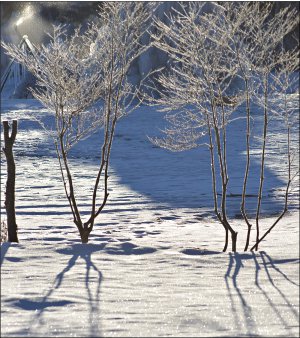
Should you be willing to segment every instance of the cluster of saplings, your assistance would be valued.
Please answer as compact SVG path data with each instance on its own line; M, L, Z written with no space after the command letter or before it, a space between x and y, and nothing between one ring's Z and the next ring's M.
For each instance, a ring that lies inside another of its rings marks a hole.
M91 23L86 29L78 28L70 35L64 26L54 26L47 45L35 46L35 53L30 53L12 45L3 44L8 54L18 62L24 65L36 78L37 86L31 90L34 97L54 113L55 121L55 133L54 142L66 196L83 244L87 243L97 217L106 205L109 194L109 163L116 125L119 119L138 106L143 101L164 111L169 125L163 137L150 140L159 146L175 151L181 151L199 146L205 134L210 154L214 211L225 232L224 252L227 248L231 238L231 251L237 251L237 235L227 215L228 184L230 177L227 158L227 128L237 107L241 112L239 116L245 118L245 149L246 157L244 179L241 188L240 210L247 230L247 236L244 250L257 250L260 243L282 218L288 209L288 200L292 179L292 161L291 130L295 110L290 96L294 74L298 69L298 48L285 50L284 38L294 31L299 19L297 11L287 7L274 14L272 3L249 2L184 3L178 6L162 20L156 17L158 4L146 2L106 2L98 13L98 21ZM283 120L286 145L287 180L284 198L284 208L267 232L260 233L261 212L266 154L266 147L269 139L268 122L275 115ZM104 131L98 172L94 182L90 214L85 221L81 215L74 190L74 178L68 162L68 154L73 145L99 128ZM263 122L261 142L259 182L255 217L249 218L246 206L248 180L251 169L251 126L253 103L261 107ZM134 86L127 80L131 63L149 48L157 48L167 53L172 67L157 70L146 76L139 86ZM250 245L251 230L255 230L254 245ZM14 140L14 134L10 140L11 145ZM5 127L6 136L10 138Z

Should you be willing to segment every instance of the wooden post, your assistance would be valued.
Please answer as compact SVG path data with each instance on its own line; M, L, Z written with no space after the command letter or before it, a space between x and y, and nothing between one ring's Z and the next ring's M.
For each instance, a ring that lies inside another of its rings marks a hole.
M11 136L9 136L9 125L8 121L3 121L4 137L4 146L3 151L6 157L7 163L7 178L6 189L5 204L7 217L8 242L18 242L17 229L15 210L15 165L13 153L13 145L15 141L17 133L17 120L13 120Z

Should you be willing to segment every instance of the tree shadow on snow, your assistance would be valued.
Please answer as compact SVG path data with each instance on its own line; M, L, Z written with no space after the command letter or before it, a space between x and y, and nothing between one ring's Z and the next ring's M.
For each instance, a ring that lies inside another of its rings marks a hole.
M208 147L202 147L185 152L173 153L155 146L147 139L147 135L152 137L161 135L158 128L164 129L163 113L156 112L149 108L144 107L139 111L133 113L120 122L115 137L111 163L119 177L120 182L145 195L155 202L164 203L172 207L213 208L210 157ZM245 121L241 119L229 126L228 135L228 164L230 177L228 191L228 213L232 216L240 216L240 208L242 188L246 162L245 147ZM273 214L281 211L285 196L278 198L275 194L276 189L282 189L286 184L277 176L275 171L266 167L263 193L262 212ZM251 157L251 168L247 190L248 197L246 203L248 215L253 213L256 207L259 184L259 175L260 171L259 156ZM256 124L259 136L261 124L259 119Z
M244 292L242 287L238 282L238 278L241 273L246 260L253 261L255 270L255 278L254 282L255 286L258 290L252 289L254 295L259 291L265 304L270 308L270 312L267 310L266 314L271 313L286 331L288 336L293 336L286 319L286 311L298 322L298 314L286 296L287 289L282 290L279 286L274 283L274 274L276 279L282 277L292 285L299 287L299 285L288 277L278 266L279 264L294 263L299 263L299 259L293 259L273 260L266 252L262 251L258 254L252 253L246 253L242 254L236 253L229 253L229 264L224 278L231 305L233 317L233 321L238 331L242 333L245 328L247 330L246 334L250 336L258 336L256 323L253 314L253 310L246 299L249 299L248 292ZM279 302L273 300L270 291L275 291L281 297ZM280 308L283 301L285 314L284 317ZM241 311L244 319L242 324L240 320ZM251 274L242 278L251 278ZM267 275L267 282L265 278ZM236 297L238 295L238 302Z
M210 255L221 254L221 252L208 250L206 249L200 249L194 248L196 249L190 248L180 251L183 253L183 254L195 256L201 256Z
M155 248L149 247L140 247L132 243L128 242L124 242L119 244L111 246L105 249L105 252L109 254L118 255L141 255L153 253L157 251Z
M27 329L25 329L26 333L31 335L39 332L39 328L45 325L44 313L52 308L67 306L70 312L76 311L76 302L62 299L58 299L53 300L54 295L62 285L65 278L66 274L72 270L81 258L85 264L85 276L84 283L89 306L89 318L85 320L85 323L90 326L90 337L101 337L101 331L99 326L100 322L100 311L99 307L100 301L100 290L103 277L101 272L93 262L91 256L93 253L101 251L108 254L115 255L141 255L153 253L157 249L149 247L140 247L129 242L120 242L116 243L109 243L110 245L106 247L108 243L94 244L77 244L56 250L56 252L65 256L71 256L65 268L60 272L56 276L52 286L44 297L32 299L8 299L7 301L14 306L26 311L35 311L35 314ZM96 273L97 277L91 275L92 270ZM96 284L96 291L93 292L94 286ZM71 283L70 288L75 287ZM18 331L13 334L18 334ZM73 277L75 273L73 270ZM78 277L79 281L81 276ZM83 290L79 293L82 294Z
M1 244L1 257L0 266L1 268L4 262L4 261L15 262L22 262L23 260L22 258L18 257L7 257L7 253L9 250L9 248L16 247L19 249L21 249L24 247L18 243L10 242L5 242Z
M0 266L2 266L5 256L7 252L11 245L11 243L9 242L4 242L6 243L2 243L1 246L1 259Z
M57 252L65 255L67 254L71 256L66 266L56 277L53 283L53 285L45 295L45 296L40 299L35 300L29 299L16 300L14 305L24 310L35 310L35 314L29 326L27 334L33 334L38 333L38 328L45 324L44 317L43 319L44 314L49 308L56 307L69 306L67 311L76 312L76 307L72 308L75 302L66 300L53 300L51 299L55 293L62 285L66 274L72 270L77 262L81 259L85 262L85 276L84 283L89 306L89 318L84 319L86 324L90 326L90 336L93 337L101 336L100 325L100 311L99 307L100 299L100 288L103 277L101 272L93 262L91 257L92 253L96 252L103 249L104 245L80 245L74 245L69 249L58 249ZM97 276L93 278L90 276L93 269ZM96 291L93 292L94 285L96 285ZM85 289L82 289L81 295ZM54 326L55 322L50 324ZM69 288L74 287L72 284ZM81 276L78 276L79 281Z

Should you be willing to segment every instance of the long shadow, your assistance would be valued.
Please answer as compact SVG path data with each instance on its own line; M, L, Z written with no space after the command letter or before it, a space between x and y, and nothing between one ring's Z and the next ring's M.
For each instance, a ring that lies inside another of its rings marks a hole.
M1 246L1 256L0 267L2 267L3 262L6 254L7 254L8 249L12 246L11 242L4 242L6 243L2 243Z
M142 106L139 110L120 120L115 136L111 162L112 167L116 172L119 182L148 197L154 202L165 204L171 207L180 207L203 208L213 210L213 204L211 188L211 172L208 147L202 147L185 152L173 153L156 147L148 140L147 136L162 136L159 128L164 129L165 125L163 114L152 108ZM245 120L239 119L229 126L228 133L228 166L231 174L228 189L228 212L230 216L240 216L241 190L246 157L244 153L245 147ZM284 187L285 183L266 167L263 196L262 212L269 214L281 211L284 199L276 198L274 193L275 189ZM96 149L100 149L102 138L101 132L97 132L87 139L77 144L70 152L70 156L77 163L93 164L98 165L99 158L91 157L91 154L99 154ZM249 177L247 207L248 214L252 214L256 206L259 181L259 155L256 160L251 159L251 172ZM31 156L41 155L53 158L53 146L49 137L42 138L39 132L32 141L36 146ZM4 116L13 110L29 108L33 113L41 107L34 106L34 102L22 102L21 108L13 100L4 105ZM19 125L19 132L25 132L28 136L30 130L37 128L43 133L40 126L21 119ZM53 123L50 116L46 114L45 120L47 125ZM255 125L258 130L256 134L260 135L260 120L258 119ZM20 149L16 148L20 153L24 152L24 146L22 142ZM28 155L28 148L25 153Z
M237 330L241 331L241 324L238 316L239 310L239 305L235 303L235 293L238 295L241 305L243 313L244 321L246 325L247 335L253 336L257 336L256 332L256 325L253 319L251 306L247 302L240 287L238 285L238 281L237 281L240 271L244 266L243 261L248 260L252 258L252 254L247 254L229 253L229 262L227 271L224 277L225 279L226 288L227 288L231 305L234 319L234 323L237 327ZM230 281L232 281L233 288L234 292L230 286Z
M65 300L53 301L51 300L51 296L60 288L67 272L71 270L79 259L83 259L85 263L85 287L87 294L89 305L89 317L86 321L90 327L90 337L97 337L101 336L101 331L99 326L100 310L99 308L101 283L103 278L102 273L92 261L91 257L92 253L103 249L106 244L94 245L84 245L81 244L75 245L68 249L58 249L57 252L66 255L71 255L66 267L56 276L53 285L41 300L36 301L23 299L22 301L17 301L15 305L25 310L35 310L36 312L28 328L28 334L34 334L39 327L43 325L43 316L46 310L50 307L56 307L68 305L75 302ZM91 268L97 273L96 283L97 283L96 292L93 296L92 287L93 283L90 278Z
M101 282L103 278L102 273L98 269L91 259L91 252L85 252L80 256L86 261L86 270L85 285L88 295L89 304L90 308L89 314L90 332L90 337L95 337L100 336L99 321L100 314L99 310L100 296L100 290ZM94 298L90 286L90 273L91 267L98 275L98 279L96 291Z
M266 252L262 251L261 253L261 257L265 271L272 286L279 294L283 299L283 300L288 307L290 311L294 316L297 320L299 318L299 314L295 310L290 302L286 296L275 283L274 280L271 275L271 271L269 270L273 269L280 274L290 283L298 287L299 287L299 284L298 284L293 281L283 272L275 265L271 258ZM268 267L268 262L270 265L270 267ZM295 262L297 261L296 259ZM298 262L299 264L299 259Z
M95 252L104 252L111 255L141 255L155 253L157 249L150 247L140 247L129 242L122 242L106 247L108 243L94 244L74 244L65 248L57 249L56 252L65 256L71 256L65 268L60 271L55 278L52 286L46 294L40 299L35 300L31 299L10 299L9 302L14 306L29 311L35 311L34 316L28 326L28 328L24 328L20 331L14 332L16 336L20 334L34 336L39 333L39 327L45 326L44 315L47 310L56 307L62 307L70 304L70 311L72 311L72 305L76 302L65 300L52 300L53 295L62 285L66 274L73 269L79 259L83 259L85 263L85 278L84 283L87 295L89 306L89 317L86 322L90 329L89 337L101 337L100 318L100 292L103 276L101 272L93 262L90 256ZM98 276L95 281L91 280L91 270L94 270ZM93 295L93 290L92 286L96 284L96 290Z
M207 147L202 147L188 151L175 153L156 147L148 140L146 136L161 136L159 129L165 129L165 124L162 114L148 107L143 107L138 111L133 113L124 119L120 120L114 143L111 164L120 178L120 182L127 185L134 190L148 196L155 202L167 204L173 207L200 207L213 209L211 178L210 156ZM228 211L231 216L240 215L241 191L246 158L245 152L245 121L241 119L234 122L228 129L228 162L230 177L228 189ZM266 167L265 174L262 211L271 214L281 211L284 200L274 196L275 189L284 187L285 183ZM259 155L251 158L251 169L247 191L247 210L252 215L256 207L259 182ZM260 119L256 123L257 134L260 135Z
M260 273L265 272L268 278L269 283L273 288L279 294L287 308L297 322L298 318L298 314L291 304L283 290L280 289L278 285L276 285L272 276L272 272L278 274L291 284L300 287L297 283L292 280L277 266L275 261L268 255L264 252L260 252L258 255L254 253L249 254L229 253L229 263L224 278L230 301L233 315L233 319L237 329L241 329L238 314L241 306L242 308L244 321L247 329L247 335L256 336L256 325L252 315L252 311L251 307L248 303L241 287L239 287L238 278L244 266L243 262L246 260L252 260L255 268L254 285L259 291L264 298L267 304L276 317L276 318L286 330L288 335L292 334L288 323L282 314L281 310L266 290L267 284L261 284L260 279ZM299 263L299 259L288 259L284 260L280 260L280 264L293 263ZM235 300L235 295L237 295L239 299L239 305ZM257 258L260 258L262 262L260 264ZM254 288L252 293L256 293Z
M11 246L11 243L9 242L4 242L6 243L2 243L1 246L1 257L0 266L2 267L3 262L6 254L8 250Z
M254 260L256 268L255 277L255 284L257 287L261 292L270 308L272 309L276 317L279 321L287 330L290 336L291 336L291 332L289 328L288 327L287 323L280 312L276 305L273 301L271 297L269 296L267 291L263 289L262 285L259 282L259 272L261 269L261 268L256 256L254 254ZM269 279L270 281L270 276Z

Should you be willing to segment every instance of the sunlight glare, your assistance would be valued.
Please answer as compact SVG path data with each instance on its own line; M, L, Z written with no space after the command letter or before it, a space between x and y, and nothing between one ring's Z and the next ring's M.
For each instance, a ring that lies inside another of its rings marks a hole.
M18 20L16 23L16 27L17 26L21 25L24 21L30 18L31 18L34 13L34 11L33 7L29 4L30 5L27 5L23 11L22 15Z

